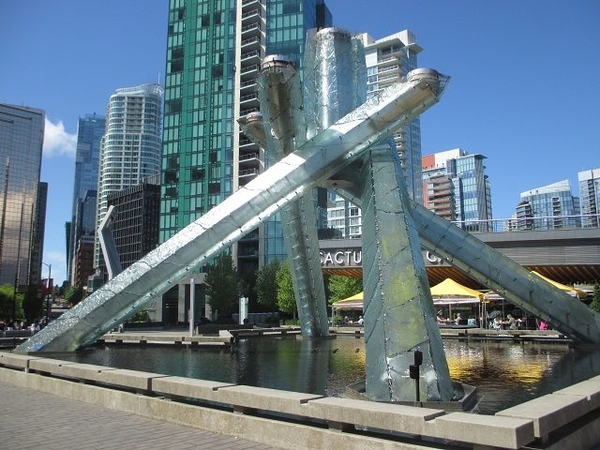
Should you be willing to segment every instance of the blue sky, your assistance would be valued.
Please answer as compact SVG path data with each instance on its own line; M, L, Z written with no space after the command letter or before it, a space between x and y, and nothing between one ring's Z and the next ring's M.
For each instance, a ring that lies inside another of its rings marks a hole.
M412 30L423 50L419 56L419 66L432 67L452 78L441 101L421 117L422 151L424 155L456 148L486 156L487 173L491 181L494 218L510 217L522 191L569 179L574 193L578 196L577 175L579 171L600 167L600 87L600 1L590 0L327 0L336 25L356 32L365 31L377 39L405 29ZM117 88L164 80L168 0L5 0L0 2L0 102L45 109L47 118L41 180L50 183L43 262L52 265L52 274L58 284L65 278L65 222L70 220L77 122L79 117L89 113L105 114L107 99Z

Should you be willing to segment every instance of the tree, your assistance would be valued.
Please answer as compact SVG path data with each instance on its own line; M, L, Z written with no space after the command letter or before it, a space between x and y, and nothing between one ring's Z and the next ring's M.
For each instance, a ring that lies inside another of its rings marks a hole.
M222 254L215 258L212 265L207 266L205 279L206 289L206 293L209 297L209 303L213 311L218 311L219 315L225 317L229 317L237 308L238 299L240 286L240 282L237 270L230 255Z
M58 289L57 294L60 297L64 297L64 295L68 287L71 286L71 285L70 281L66 280L64 280L62 284Z
M330 304L337 301L342 300L358 293L363 290L362 278L349 277L340 275L331 275L329 278L329 290L330 294L329 301Z
M22 305L23 294L17 293L15 298L15 287L9 284L0 285L0 318L15 319L19 319L23 318Z
M137 311L134 315L127 320L127 323L145 323L150 322L149 312L145 309L144 309Z
M277 304L280 311L290 314L294 314L294 318L297 310L290 267L289 263L286 259L281 265L276 274L277 288Z
M277 273L281 266L279 260L273 259L265 266L261 270L257 271L256 278L256 286L257 300L259 304L273 310L277 308L277 294L278 290L277 277Z
M589 306L590 306L590 308L597 312L600 312L600 284L595 284L594 288L594 292L593 296L592 301Z
M65 301L69 304L73 306L80 302L83 298L83 289L71 285L66 288L64 296Z

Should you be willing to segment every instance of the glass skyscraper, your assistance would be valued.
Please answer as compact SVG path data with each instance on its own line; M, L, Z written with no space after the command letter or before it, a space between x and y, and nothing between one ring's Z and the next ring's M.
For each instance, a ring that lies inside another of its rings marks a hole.
M376 40L367 34L361 34L364 43L367 71L367 91L369 96L384 89L404 77L412 70L417 68L417 55L423 49L417 44L415 35L407 29L389 36ZM421 204L422 199L421 176L421 146L420 119L417 117L394 134L394 139L405 176L409 197Z
M161 155L162 108L163 88L156 84L145 84L134 87L117 89L108 102L105 133L101 141L99 165L98 169L96 231L103 220L107 211L109 194L120 191L130 186L141 184L147 178L160 173ZM97 235L95 241L94 268L101 273L103 272L103 259Z
M71 283L75 286L81 287L79 282L75 279L73 269L76 266L81 268L81 264L72 259L77 255L81 256L80 242L81 236L87 236L86 242L94 236L96 207L96 192L98 185L98 170L101 141L105 131L105 117L94 114L90 114L79 118L78 127L74 182L72 205L72 216L69 228L70 234L67 244L67 269ZM90 269L89 273L84 278L93 273ZM78 279L82 278L80 272Z
M448 220L456 222L458 226L468 231L475 231L480 232L491 231L490 221L492 218L491 191L488 177L485 173L484 156L480 154L470 154L461 149L455 149L422 157L423 202L424 206Z
M306 32L313 28L331 25L331 16L322 0L201 0L190 2L170 0L169 11L162 168L162 182L160 224L160 242L165 241L260 174L268 165L263 151L240 132L236 119L259 109L256 80L263 58L270 54L283 54L292 58L301 70ZM232 250L241 276L251 276L268 258L285 256L282 233L278 221L275 217L236 244Z
M364 45L367 70L367 94L371 95L382 90L401 79L409 72L417 67L417 55L422 49L417 45L415 36L408 29L377 40L365 33L359 35ZM420 121L418 116L398 131L393 137L405 177L409 197L420 203L422 199ZM362 234L362 217L360 209L343 198L332 193L330 197L330 205L327 212L328 216L328 226L336 230L345 238L360 238Z
M600 227L600 168L583 171L578 173L578 178L580 197L580 203L582 218L582 227Z
M45 111L38 109L0 104L0 159L2 174L0 182L0 284L9 284L20 290L24 290L30 284L39 284L41 271L47 185L40 183L40 176L45 120Z
M529 190L520 194L520 202L516 208L517 228L520 230L547 230L565 228L575 228L581 226L579 197L573 196L568 179L559 182Z

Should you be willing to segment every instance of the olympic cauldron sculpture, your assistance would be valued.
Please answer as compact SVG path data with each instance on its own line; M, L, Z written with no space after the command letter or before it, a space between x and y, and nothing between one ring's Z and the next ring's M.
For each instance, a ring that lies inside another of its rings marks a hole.
M277 211L281 212L302 331L305 336L326 336L329 332L320 263L313 189L318 186L329 187L363 208L363 259L366 372L365 395L372 400L398 402L415 400L415 383L410 373L416 351L423 356L418 387L427 401L454 401L461 396L450 379L420 246L435 252L522 308L547 319L555 328L580 341L600 343L598 319L568 297L488 246L409 199L398 156L389 136L438 101L449 79L430 69L415 69L403 80L365 100L366 73L363 49L359 41L338 28L310 32L305 53L303 95L298 71L286 56L266 57L258 82L262 113L239 118L244 133L267 150L273 163L265 172L116 277L15 350L19 352L71 351L87 346L126 319L248 233Z

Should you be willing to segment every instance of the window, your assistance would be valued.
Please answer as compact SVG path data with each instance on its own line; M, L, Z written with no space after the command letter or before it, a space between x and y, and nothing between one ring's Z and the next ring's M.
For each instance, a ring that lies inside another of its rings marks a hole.
M170 114L177 113L181 112L182 108L182 100L180 99L174 99L176 100L171 100L165 103L165 114Z
M202 168L192 168L191 171L191 180L194 181L199 181L204 179L205 174L205 170Z
M171 59L180 59L184 58L184 48L182 47L177 47L173 49L172 50Z
M213 65L212 70L212 76L217 78L218 77L222 77L223 75L223 66L221 65Z
M300 4L301 3L296 0L283 0L283 14L292 14L300 12Z

